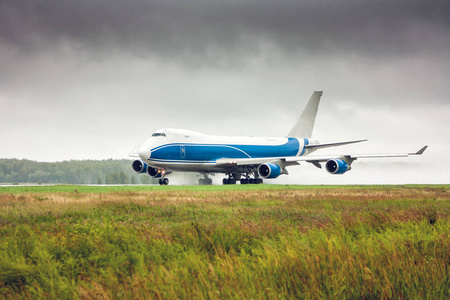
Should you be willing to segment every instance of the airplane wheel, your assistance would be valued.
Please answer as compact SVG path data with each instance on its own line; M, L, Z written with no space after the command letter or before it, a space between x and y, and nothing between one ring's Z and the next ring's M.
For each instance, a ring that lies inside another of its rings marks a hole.
M211 185L212 185L212 179L211 178L207 178L206 180L206 184Z
M257 181L258 184L262 184L263 183L263 179L259 178Z
M255 180L251 178L249 180L249 184L254 184L255 182Z
M161 179L159 179L159 184L162 185L163 185L163 180Z
M204 179L200 178L198 181L199 185L204 185Z
M228 179L226 178L223 179L223 184L225 185L229 184Z
M170 184L169 183L169 179L168 178L164 178L163 180L163 184L166 185Z

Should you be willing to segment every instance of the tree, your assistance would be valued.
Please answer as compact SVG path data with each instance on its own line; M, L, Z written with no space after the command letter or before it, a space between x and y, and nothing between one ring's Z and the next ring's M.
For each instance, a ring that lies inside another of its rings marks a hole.
M28 182L39 183L48 183L49 181L50 174L46 172L40 171L38 170L33 173L28 175Z
M9 159L0 159L0 182L10 183L19 182L30 182L78 184L83 183L95 183L99 184L103 183L112 184L126 184L130 183L130 178L135 174L131 167L131 160L124 159L120 160L106 159L108 160L74 160L50 163L46 162L38 162L29 160ZM135 181L140 180L135 178Z
M122 184L128 184L130 183L129 178L129 176L123 171L122 170L119 174L119 183Z

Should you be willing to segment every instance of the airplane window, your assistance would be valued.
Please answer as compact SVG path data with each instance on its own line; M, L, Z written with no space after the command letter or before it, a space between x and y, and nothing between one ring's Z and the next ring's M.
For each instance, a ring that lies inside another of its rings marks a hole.
M167 136L163 133L154 133L153 132L152 137L156 137L161 136L161 137L165 137Z

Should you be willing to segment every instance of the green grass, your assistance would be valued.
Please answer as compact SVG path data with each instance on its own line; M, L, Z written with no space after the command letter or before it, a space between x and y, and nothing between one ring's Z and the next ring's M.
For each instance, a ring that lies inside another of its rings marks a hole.
M447 186L393 186L353 187L261 186L164 187L103 187L96 191L83 186L60 186L0 193L0 298L101 298L112 299L135 298L252 298L274 299L283 298L412 298L445 299L450 298L450 193Z
M322 185L277 185L273 184L251 185L212 185L208 186L202 185L179 186L175 185L164 186L154 185L116 185L110 186L106 185L102 186L94 185L59 185L15 186L0 186L0 194L5 193L10 193L14 194L21 193L58 193L67 192L90 193L101 193L122 192L133 191L137 192L144 191L240 191L257 190L280 189L320 189L339 188L344 187L348 189L361 189L359 188L369 189L402 188L408 188L421 187L450 189L450 185L404 185L400 186L384 185L350 185L344 186Z

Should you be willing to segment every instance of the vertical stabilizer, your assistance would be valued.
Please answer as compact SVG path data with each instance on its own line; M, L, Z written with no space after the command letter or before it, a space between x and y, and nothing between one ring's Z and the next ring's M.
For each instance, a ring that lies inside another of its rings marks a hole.
M298 120L289 133L286 137L307 138L311 137L318 109L319 104L323 91L314 91L311 97Z

